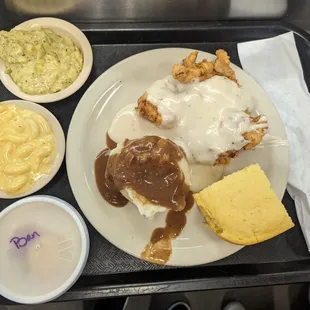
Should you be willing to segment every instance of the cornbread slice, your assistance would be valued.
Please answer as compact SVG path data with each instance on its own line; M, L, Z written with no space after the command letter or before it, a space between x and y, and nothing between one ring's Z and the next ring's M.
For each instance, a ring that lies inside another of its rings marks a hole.
M258 164L244 168L244 169L228 176L222 180L213 184L200 192L194 195L195 200L207 222L207 225L220 237L232 243L242 245L252 245L267 240L280 234L295 226L286 210L274 192L270 187L270 182Z

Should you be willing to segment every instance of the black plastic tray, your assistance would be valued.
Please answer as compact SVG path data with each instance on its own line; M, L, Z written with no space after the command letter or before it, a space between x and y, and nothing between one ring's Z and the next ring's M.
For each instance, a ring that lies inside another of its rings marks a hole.
M188 268L177 268L150 264L129 255L118 249L102 237L95 230L86 220L90 232L91 244L89 259L82 276L74 287L59 299L63 300L80 299L139 294L148 294L164 292L183 291L261 285L269 285L307 281L310 281L310 257L297 218L293 202L286 192L283 201L296 226L284 234L258 245L246 247L235 254L222 260L207 265ZM266 38L290 31L294 31L306 81L309 88L310 82L310 38L308 34L288 24L268 21L264 22L246 23L242 22L226 23L147 24L123 25L92 25L93 30L89 30L89 24L85 33L92 44L94 56L94 66L90 76L83 88L69 98L59 102L45 105L58 118L66 134L73 113L82 95L90 85L100 74L113 65L127 57L146 50L164 47L185 47L214 53L216 49L221 48L227 50L233 63L240 66L237 50L237 43L243 41ZM50 184L38 193L56 196L69 202L79 210L69 184L64 163L59 172ZM15 99L12 95L0 84L0 101ZM13 202L12 200L0 200L0 211ZM8 302L0 298L0 303ZM84 25L79 25L82 30Z

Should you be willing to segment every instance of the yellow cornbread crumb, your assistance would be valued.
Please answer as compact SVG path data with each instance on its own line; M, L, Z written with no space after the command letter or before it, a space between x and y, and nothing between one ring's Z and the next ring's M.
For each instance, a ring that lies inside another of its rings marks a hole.
M280 234L295 226L286 210L274 192L270 187L270 182L258 164L244 168L244 169L225 177L224 179L213 184L200 192L194 195L195 200L209 227L220 237L232 243L242 245L252 245L267 240Z

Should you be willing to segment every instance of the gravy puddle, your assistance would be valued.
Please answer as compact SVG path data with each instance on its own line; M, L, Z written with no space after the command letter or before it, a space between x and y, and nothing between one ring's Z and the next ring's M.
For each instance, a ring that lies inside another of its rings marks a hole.
M166 217L166 227L156 228L153 232L150 241L146 246L141 254L141 258L150 262L158 264L166 264L170 258L172 252L172 248L171 241L179 236L185 226L187 221L186 214L193 207L194 203L193 193L191 191L187 197L186 201L186 205L183 210L178 212L171 210L168 213Z

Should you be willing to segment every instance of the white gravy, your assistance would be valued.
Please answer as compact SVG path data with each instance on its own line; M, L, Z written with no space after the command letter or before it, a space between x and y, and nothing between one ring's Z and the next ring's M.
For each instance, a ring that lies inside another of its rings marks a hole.
M139 138L146 135L156 135L169 138L183 148L190 164L205 164L212 165L220 153L230 150L239 150L247 143L241 134L266 125L258 125L252 124L249 115L244 111L253 112L252 98L227 77L215 76L203 82L195 81L189 84L182 84L171 76L165 78L157 81L147 90L149 101L158 106L158 109L162 116L163 122L160 128L136 114L135 110L136 104L132 104L125 107L116 115L112 122L109 132L110 137L117 143L123 142L125 138L132 139Z

